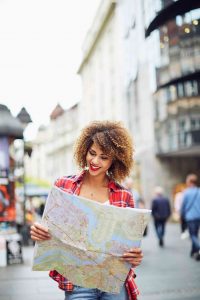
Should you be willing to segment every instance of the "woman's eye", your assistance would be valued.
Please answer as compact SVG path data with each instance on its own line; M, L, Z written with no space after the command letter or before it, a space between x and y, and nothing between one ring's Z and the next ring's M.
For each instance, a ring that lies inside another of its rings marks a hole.
M107 157L101 157L102 160L107 160L109 158Z
M90 155L94 156L96 154L93 152L89 151Z

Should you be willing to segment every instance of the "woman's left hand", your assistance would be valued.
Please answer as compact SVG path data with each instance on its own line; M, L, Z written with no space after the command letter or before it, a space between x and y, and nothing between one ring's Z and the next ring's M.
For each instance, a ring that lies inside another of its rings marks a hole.
M143 254L141 248L134 248L130 249L130 250L123 254L122 259L132 264L134 268L135 267L136 267L141 264L143 258Z

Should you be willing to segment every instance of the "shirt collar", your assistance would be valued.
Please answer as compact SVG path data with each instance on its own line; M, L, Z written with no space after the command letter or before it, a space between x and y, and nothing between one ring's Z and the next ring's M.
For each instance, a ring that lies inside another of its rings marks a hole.
M119 189L119 185L113 180L111 179L108 184L108 188L113 191L115 191Z
M84 169L83 171L82 171L78 174L75 176L74 177L73 179L72 177L72 181L75 183L79 183L83 181L83 178L86 172Z
M83 170L72 179L74 183L79 183L83 181L84 176L86 172L86 170ZM115 191L119 189L119 184L118 184L112 179L111 178L108 184L108 188L111 190Z

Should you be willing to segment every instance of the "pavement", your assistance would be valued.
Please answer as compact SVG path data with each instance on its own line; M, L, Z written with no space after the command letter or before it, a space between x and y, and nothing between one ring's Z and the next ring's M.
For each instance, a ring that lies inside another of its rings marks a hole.
M142 246L144 255L143 264L136 269L137 276L136 281L141 293L139 300L200 300L200 263L194 260L189 257L190 247L190 240L180 240L180 229L179 225L171 223L167 225L166 231L165 248L159 248L152 223L148 226L148 235L143 239ZM47 272L41 272L32 271L31 267L33 255L33 246L23 247L23 253L24 263L0 268L0 300L64 300L64 296L63 292L57 288L57 283L50 279Z

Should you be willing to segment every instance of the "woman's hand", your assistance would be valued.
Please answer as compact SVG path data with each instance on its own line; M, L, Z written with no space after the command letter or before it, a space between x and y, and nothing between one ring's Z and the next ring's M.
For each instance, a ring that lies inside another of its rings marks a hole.
M127 252L123 254L122 259L132 264L134 268L135 267L136 267L141 264L143 256L143 254L141 248L134 248L132 249L131 249Z
M41 241L48 240L52 237L51 236L48 231L48 229L43 226L42 225L38 223L34 223L31 227L30 233L31 235L31 239L35 241Z

